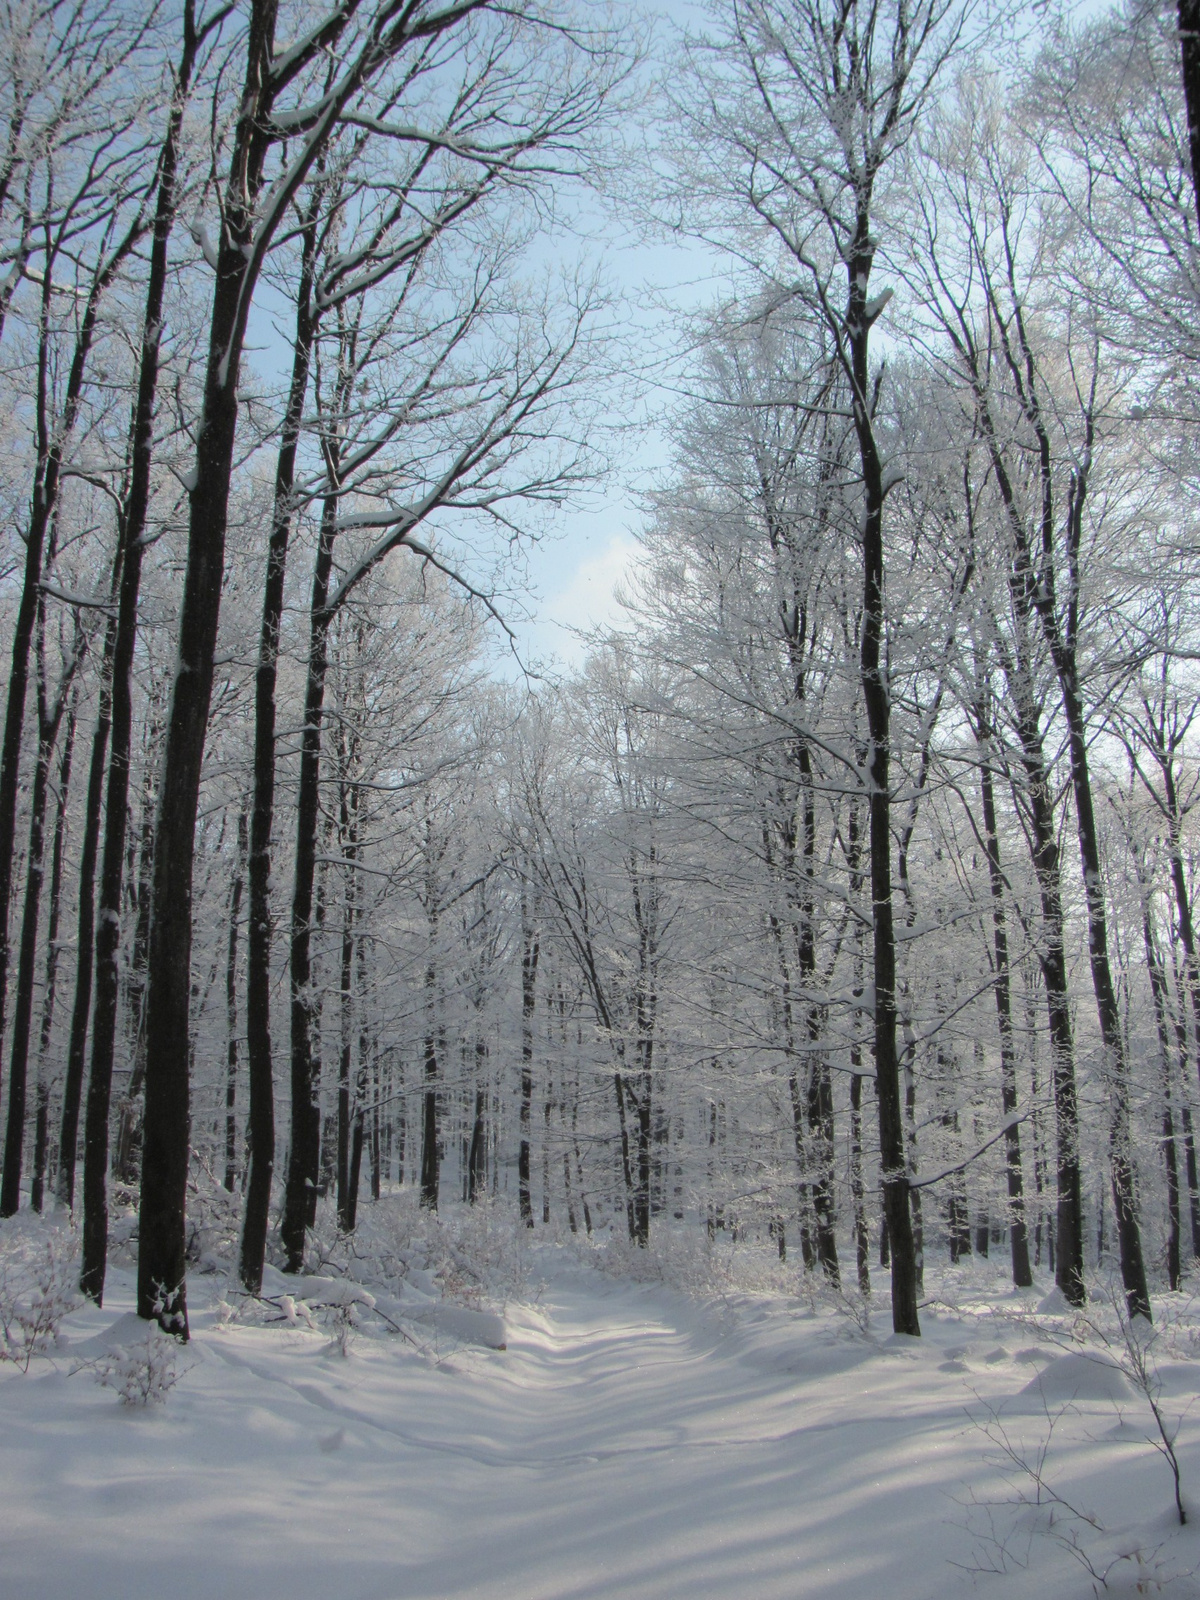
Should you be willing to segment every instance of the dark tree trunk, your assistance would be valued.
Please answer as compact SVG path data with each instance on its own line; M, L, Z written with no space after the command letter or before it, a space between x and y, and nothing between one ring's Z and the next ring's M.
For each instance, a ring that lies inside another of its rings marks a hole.
M834 1129L832 1084L827 1060L821 1048L824 1021L819 1007L809 1004L807 1020L808 1045L806 1103L802 1113L793 1074L793 1118L806 1118L812 1170L810 1192L815 1225L815 1254L825 1276L835 1288L841 1285L836 1241L834 1202ZM798 962L801 984L811 992L819 987L816 973L815 874L816 824L811 754L807 741L801 739L795 757L800 780L802 886L799 925Z
M992 901L993 951L995 966L994 990L1001 1057L1001 1109L1006 1120L1005 1149L1012 1279L1015 1287L1032 1286L1024 1196L1019 1126L1015 1120L1018 1101L1015 1046L1012 1023L1010 971L1004 898L1004 881L999 846L992 770L986 756L979 767L985 844ZM981 742L986 748L991 726L983 706L976 709Z
M59 935L63 855L65 842L68 798L76 728L76 691L73 687L59 768L48 904L46 959L38 1053L38 1077L34 1161L31 1191L31 1205L38 1214L43 1210L49 1148L50 1097L49 1056L55 1006L60 948Z
M30 805L30 829L24 901L19 948L16 1000L9 1077L9 1095L5 1142L3 1179L0 1185L0 1218L12 1217L19 1209L26 1113L27 1072L32 1016L34 973L43 873L44 819L51 751L44 729L39 741Z
M255 237L254 211L269 142L268 117L274 86L271 70L276 14L275 0L253 0L249 16L245 79L225 196L193 486L189 492L189 537L178 633L178 653L166 735L155 846L146 1023L147 1057L138 1266L138 1313L187 1339L184 1215L190 1126L188 1071L192 877L196 817L224 572L224 550L237 415L237 388L247 315L266 240Z
M1068 589L1064 616L1058 609L1053 454L1037 391L1037 363L1018 300L1011 326L1026 374L1018 396L1035 441L1040 505L1035 533L1028 532L988 416L987 430L996 477L1012 530L1013 556L1008 587L1022 619L1036 611L1058 682L1067 730L1072 788L1087 914L1090 965L1105 1056L1110 1118L1110 1169L1123 1283L1130 1316L1151 1314L1138 1217L1132 1146L1130 1141L1129 1074L1109 957L1104 892L1090 778L1086 723L1078 671L1080 555L1095 429L1094 414L1087 412L1082 448L1070 475L1063 557Z
M224 186L209 345L190 505L188 550L155 851L147 1023L147 1069L138 1284L139 1313L186 1338L184 1206L188 1157L188 1005L190 984L191 894L195 825L223 577L225 537L237 417L237 389L247 320L262 261L285 212L318 160L352 95L413 39L437 37L477 9L474 4L452 5L429 14L400 0L383 0L375 15L369 38L339 77L272 194L265 216L257 216L267 153L279 133L270 120L275 97L318 57L335 60L334 47L356 8L342 5L279 59L274 54L277 0L251 0L246 37L246 73ZM309 1205L315 1203L314 1158L319 1159L319 1121L311 1113L311 1045L297 1042L297 1013L309 1014L309 996L298 994L293 970L293 1093L301 1076L299 1104L293 1103L293 1140L284 1218L289 1266L301 1263ZM317 755L319 725L306 724L302 762ZM327 628L323 606L313 621Z
M867 290L875 251L866 209L859 211L854 241L847 253L848 297L846 324L849 333L853 420L859 447L863 486L862 548L863 580L860 674L870 740L868 776L868 833L873 924L875 1059L880 1131L881 1184L890 1246L893 1331L919 1337L917 1253L911 1217L896 1029L896 964L891 863L890 788L890 689L883 651L884 620L883 469L874 433L868 353L870 319L867 313Z
M1196 1050L1196 1069L1200 1076L1200 962L1197 953L1193 919L1184 863L1181 833L1183 820L1172 762L1167 751L1162 749L1156 752L1163 770L1165 809L1168 822L1172 888L1176 910L1176 924L1180 943L1184 951L1183 971L1190 1002Z
M468 1158L468 1203L473 1204L486 1193L486 1090L478 1081L474 1098L474 1112ZM476 1072L483 1073L486 1049L481 1040L476 1049Z
M1198 222L1200 222L1200 0L1178 0L1178 22L1181 50L1181 68L1187 116L1192 185Z
M361 1177L361 1170L364 1141L364 1116L361 1108L354 1118L348 1178L348 1189L345 1212L345 1232L353 1232L356 1226L357 1208Z
M236 1091L239 1059L237 1021L237 972L240 912L244 881L247 850L247 816L244 808L239 815L237 861L230 889L229 920L226 975L227 1064L225 1110L225 1162L224 1187L230 1194L234 1191L237 1175L237 1140Z
M337 496L331 492L324 501L310 608L310 640L298 795L290 957L291 1015L291 1144L281 1237L286 1253L286 1270L295 1273L303 1269L305 1234L319 1176L320 1146L319 1080L313 1066L312 1031L315 1006L312 990L311 943L319 813L321 723L328 661L328 634L330 619L326 608L336 534Z
M63 1097L57 1190L60 1201L73 1211L80 1111L93 975L95 873L101 824L103 782L111 719L111 673L116 630L115 608L106 627L97 721L93 733L80 864L76 942L76 978ZM119 560L113 572L113 598L119 581Z
M1054 1266L1057 1286L1069 1304L1079 1307L1085 1303L1082 1196L1073 1038L1064 943L1060 861L1052 802L1052 783L1046 767L1036 708L1030 695L1022 697L1017 723L1027 784L1029 836L1042 913L1043 947L1040 964L1047 1005L1051 1056L1051 1078L1056 1117L1057 1206L1054 1233Z
M1167 1014L1167 987L1165 974L1155 945L1150 912L1149 885L1142 880L1142 926L1144 950L1151 990L1159 1050L1162 1109L1162 1152L1167 1181L1168 1221L1167 1260L1169 1286L1173 1292L1181 1286L1181 1215L1179 1174L1173 1110L1171 1050Z
M1185 1100L1181 1107L1181 1121L1184 1135L1185 1167L1189 1196L1189 1208L1192 1254L1194 1259L1200 1259L1200 1185L1191 1111Z
M86 369L95 335L101 303L118 270L144 232L141 216L95 272L85 304L62 399L56 408L51 389L50 318L53 287L53 260L44 266L37 356L36 429L36 466L25 545L21 594L14 626L3 738L0 748L0 1045L4 1035L9 959L8 929L14 861L20 754L29 676L29 657L40 604L43 556L58 502L65 451L76 422Z
M870 1294L870 1233L865 1204L865 1188L863 1167L862 1070L863 1054L859 1031L863 1014L860 1008L863 994L863 939L861 922L856 916L854 938L854 992L856 1008L852 1015L850 1057L850 1185L853 1211L858 1289L865 1296ZM863 888L859 807L856 800L851 805L847 831L847 862L850 872L850 892L856 901Z
M242 1286L253 1295L261 1290L275 1154L275 1122L270 1014L271 911L270 906L271 838L274 816L276 697L278 654L287 557L294 506L295 461L308 382L315 323L311 310L316 248L316 220L321 199L317 186L305 214L290 389L276 471L274 503L264 589L258 660L255 679L254 784L248 867L247 992L246 1013L249 1090L249 1167L239 1269Z
M95 956L96 968L91 1060L85 1125L83 1242L80 1287L97 1305L102 1302L106 1266L109 1123L119 984L118 952L128 803L128 788L132 727L132 681L142 560L147 526L168 246L176 215L178 142L198 44L190 0L184 12L184 42L167 129L159 159L157 200L142 335L138 384L130 430L130 479L120 530L120 579L110 695L111 735Z
M870 1235L865 1205L862 1151L862 1073L852 1069L861 1063L861 1052L856 1043L854 1050L860 1061L851 1061L852 1073L850 1087L850 1180L858 1289L865 1296L870 1294Z
M1032 647L1028 636L1035 610L1041 606L1023 514L993 421L987 389L972 353L971 378L977 410L1010 529L1013 553L1007 580L1017 631L1015 654L1003 663L1016 723L1026 781L1028 833L1041 904L1044 947L1040 959L1049 1016L1052 1087L1056 1119L1057 1208L1051 1253L1058 1287L1070 1305L1085 1304L1082 1197L1079 1162L1078 1109L1062 913L1061 870L1053 803L1054 786L1045 759L1041 725L1041 699L1031 670ZM1053 550L1052 481L1049 442L1034 405L1026 404L1026 415L1037 433L1043 522L1043 549ZM1049 599L1051 623L1042 612L1043 634L1053 633L1053 599ZM1037 371L1033 353L1023 345L1028 373ZM1018 315L1017 327L1023 342L1023 325Z
M135 914L134 933L125 984L126 1000L126 1039L132 1066L119 1105L114 1171L126 1185L135 1186L140 1169L141 1117L145 1072L145 1004L152 896L153 860L157 799L155 776L162 726L157 722L152 722L146 743L136 887L130 884L127 889Z
M550 1132L553 1106L552 1093L552 1077L548 1069L546 1076L546 1084L542 1107L542 1204L542 1225L548 1225L550 1220ZM636 1204L632 1191L629 1196L630 1218L636 1217ZM636 1232L631 1232L631 1238L636 1239Z
M373 1055L373 1090L371 1120L371 1195L373 1201L378 1202L381 1196L381 1169L382 1151L380 1106L379 1102L381 1092L379 1055L377 1046Z
M339 1226L343 1232L352 1232L354 1211L350 1192L357 1194L357 1180L350 1180L351 1140L357 1135L361 1143L361 1095L356 1096L352 1129L351 1074L353 1047L352 1014L357 880L353 865L357 848L356 816L358 804L353 796L354 786L342 782L341 839L344 856L347 861L341 948L340 1020L341 1032L338 1085L337 1142L337 1198ZM351 798L347 799L347 789L351 790Z
M1129 1074L1117 1000L1110 967L1099 846L1093 810L1085 725L1073 658L1059 669L1068 728L1076 817L1088 918L1090 962L1109 1079L1111 1181L1123 1284L1130 1316L1152 1317L1138 1217L1129 1103Z
M530 920L526 893L523 886L521 902L522 920L522 1041L521 1096L519 1117L520 1137L518 1160L518 1178L520 1215L526 1226L531 1229L534 1224L531 1194L531 1121L532 1101L533 1029L540 942Z
M434 1035L430 1032L425 1038L424 1073L426 1086L423 1097L421 1172L421 1204L431 1210L438 1210L440 1179L440 1164L437 1092L435 1087L437 1076L437 1055Z
M44 608L38 605L38 743L30 805L29 843L19 951L16 997L11 1052L3 1177L0 1183L0 1217L13 1217L19 1208L25 1131L27 1079L31 1038L37 946L44 870L45 813L51 764L70 685L79 660L78 647L52 707L47 705L44 654Z

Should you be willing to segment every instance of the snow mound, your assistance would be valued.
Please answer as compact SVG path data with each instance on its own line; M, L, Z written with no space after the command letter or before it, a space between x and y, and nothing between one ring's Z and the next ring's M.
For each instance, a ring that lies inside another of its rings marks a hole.
M408 1294L402 1299L378 1293L374 1298L374 1304L383 1315L417 1324L465 1344L500 1350L507 1349L506 1325L502 1315L493 1311L479 1310L440 1300L421 1301Z
M1056 1359L1027 1384L1021 1392L1054 1403L1082 1400L1115 1401L1128 1400L1134 1393L1128 1378L1113 1362L1099 1356L1079 1354L1067 1354Z
M72 1339L68 1342L71 1356L89 1358L105 1354L118 1347L123 1348L134 1343L145 1343L151 1324L132 1311L128 1311L115 1318L107 1327L85 1339Z
M1068 1315L1072 1314L1072 1308L1067 1301L1060 1288L1056 1287L1038 1303L1037 1310L1039 1314L1050 1315Z
M294 1298L313 1304L346 1307L353 1305L362 1305L369 1309L375 1309L377 1298L353 1280L310 1275L291 1279L291 1290Z

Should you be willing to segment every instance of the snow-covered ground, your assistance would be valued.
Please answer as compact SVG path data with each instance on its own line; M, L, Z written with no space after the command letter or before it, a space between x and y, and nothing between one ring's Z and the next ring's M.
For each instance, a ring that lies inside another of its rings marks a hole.
M192 1340L165 1405L131 1408L93 1380L106 1348L135 1338L130 1272L114 1268L104 1311L76 1311L62 1324L66 1343L22 1372L0 1364L0 1595L5 1600L466 1600L916 1600L975 1592L1008 1600L1072 1600L1098 1593L1200 1596L1200 1417L1183 1419L1179 1440L1185 1494L1195 1492L1197 1532L1176 1526L1169 1467L1147 1440L1156 1434L1147 1404L1096 1343L1067 1354L1050 1339L1066 1320L1020 1321L1039 1296L1014 1297L986 1264L929 1285L954 1303L926 1306L922 1341L893 1339L882 1293L866 1334L844 1311L777 1293L689 1294L600 1272L579 1249L547 1242L533 1247L525 1297L504 1307L506 1349L464 1345L435 1316L411 1324L416 1340L352 1332L345 1355L326 1327L230 1319L216 1280L192 1279ZM1200 1374L1191 1322L1177 1311L1151 1358L1170 1420L1186 1409ZM1052 1502L1012 1460L1000 1471L1005 1442L1034 1468L1048 1435L1043 1482L1098 1526Z

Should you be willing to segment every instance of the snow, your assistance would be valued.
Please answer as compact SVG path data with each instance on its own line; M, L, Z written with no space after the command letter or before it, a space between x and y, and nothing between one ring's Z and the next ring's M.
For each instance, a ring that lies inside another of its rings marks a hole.
M1083 1399L1119 1402L1133 1400L1134 1391L1128 1379L1113 1362L1095 1355L1067 1354L1059 1357L1030 1381L1022 1393L1050 1403L1069 1402Z
M216 246L210 238L206 226L202 220L197 219L189 226L189 231L194 242L200 250L206 263L212 270L217 271L219 264L219 254Z
M997 1263L928 1280L922 1339L894 1339L882 1293L863 1327L820 1293L738 1288L736 1273L689 1293L619 1276L630 1255L545 1240L533 1246L528 1289L501 1310L451 1304L411 1282L391 1298L326 1275L297 1280L270 1273L266 1294L344 1312L452 1310L503 1323L505 1350L473 1344L472 1325L425 1321L417 1340L361 1329L343 1348L319 1319L231 1320L222 1279L192 1277L192 1337L166 1403L139 1410L89 1379L89 1362L138 1338L131 1272L111 1267L106 1308L74 1312L63 1325L66 1343L28 1369L0 1366L0 1589L6 1600L85 1595L96 1600L148 1600L167 1589L180 1600L327 1600L876 1600L921 1600L976 1593L1012 1600L1085 1600L1094 1583L1047 1514L1020 1500L1021 1474L997 1467L997 1431L1030 1456L1055 1421L1046 1470L1057 1491L1103 1525L1068 1524L1115 1594L1175 1575L1166 1592L1181 1598L1200 1594L1186 1570L1200 1565L1200 1537L1174 1524L1168 1471L1150 1444L1138 1399L1106 1353L1062 1352L1067 1323L1033 1313L1039 1293L1007 1290ZM1186 1407L1200 1372L1182 1322L1161 1370L1172 1415ZM1180 1435L1185 1495L1200 1479L1200 1435L1189 1420ZM1009 1571L983 1577L988 1529L999 1530Z

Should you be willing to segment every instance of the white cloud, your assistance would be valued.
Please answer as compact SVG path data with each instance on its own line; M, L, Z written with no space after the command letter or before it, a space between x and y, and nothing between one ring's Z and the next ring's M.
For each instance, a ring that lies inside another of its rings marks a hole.
M614 591L617 585L628 576L640 552L640 546L627 532L612 534L598 554L579 562L570 581L550 595L540 609L539 622L550 627L554 637L553 649L563 659L573 663L581 659L587 647L570 630L594 630L621 623L627 615L616 599Z

